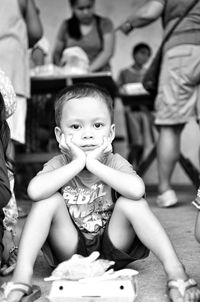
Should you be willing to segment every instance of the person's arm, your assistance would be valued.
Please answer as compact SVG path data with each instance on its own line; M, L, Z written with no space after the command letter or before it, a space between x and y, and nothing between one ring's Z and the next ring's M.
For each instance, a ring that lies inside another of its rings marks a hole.
M57 169L42 173L37 174L29 183L27 191L29 196L33 201L37 201L42 200L48 198L57 192L63 186L81 171L84 167L82 161L81 161L77 159L72 161L68 164L64 166Z
M164 9L164 3L159 1L153 0L152 1L148 1L142 6L134 11L126 20L126 21L121 24L118 28L119 29L126 34L128 33L135 28L143 27L150 24L152 22L159 18L162 14Z
M37 201L45 199L51 196L57 192L63 186L73 178L81 171L82 171L85 166L85 155L83 151L73 144L71 142L69 137L66 142L64 141L60 147L63 151L66 147L66 151L71 159L70 163L67 164L59 168L39 173L33 178L29 184L27 192L30 197L33 201Z
M100 69L108 63L112 57L114 52L115 42L115 37L113 28L110 29L112 30L103 33L103 49L93 61L90 66L89 69L90 72L94 72Z
M61 59L64 48L65 50L65 45L64 36L66 32L66 28L65 24L67 23L63 22L60 27L58 32L57 36L53 53L53 63L58 66L62 65L61 64Z
M29 48L32 48L42 37L43 33L43 29L40 18L39 17L39 11L35 4L34 0L19 0L19 4L23 18L24 18L27 28L28 38L29 44Z
M98 177L104 182L111 187L121 195L129 199L135 200L139 200L144 196L145 192L145 188L143 180L133 171L133 173L127 173L113 168L105 165L102 160L103 156L107 151L109 144L108 140L105 140L102 146L87 155L86 160L86 166L89 171Z

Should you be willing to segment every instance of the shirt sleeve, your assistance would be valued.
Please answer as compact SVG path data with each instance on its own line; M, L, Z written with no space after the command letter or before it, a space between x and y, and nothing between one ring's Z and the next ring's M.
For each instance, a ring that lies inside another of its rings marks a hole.
M53 157L53 158L43 165L42 171L41 169L38 173L38 175L40 174L49 172L57 169L65 165L66 165L67 162L64 155L60 155Z
M136 171L134 170L132 165L124 158L120 155L116 153L117 154L111 154L108 158L108 166L109 166L117 170L119 170L123 172L132 174L136 174Z
M114 27L112 21L110 19L103 17L101 20L101 26L103 34L109 33L113 31L114 29Z

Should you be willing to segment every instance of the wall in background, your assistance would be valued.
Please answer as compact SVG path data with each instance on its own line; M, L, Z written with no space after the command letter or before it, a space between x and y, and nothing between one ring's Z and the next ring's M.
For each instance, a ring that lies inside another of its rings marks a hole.
M116 48L112 63L113 77L116 78L120 69L129 65L131 61L131 50L134 45L140 41L144 41L152 47L154 54L161 40L162 34L161 26L159 20L146 28L141 29L137 29L127 36L125 36L119 32L116 33ZM70 16L71 12L67 0L35 0L40 10L42 20L44 28L44 32L51 45L51 52L53 47L58 28L62 20ZM96 0L96 12L102 14L111 18L116 28L136 7L142 4L144 0ZM199 130L197 124L191 121L186 127L182 136L182 147L183 153L193 161L198 168L199 166L198 156L199 144ZM173 176L173 182L176 183L186 184L191 183L177 164L177 168ZM155 184L157 181L156 163L155 162L145 176L145 182ZM50 62L50 57L48 59Z

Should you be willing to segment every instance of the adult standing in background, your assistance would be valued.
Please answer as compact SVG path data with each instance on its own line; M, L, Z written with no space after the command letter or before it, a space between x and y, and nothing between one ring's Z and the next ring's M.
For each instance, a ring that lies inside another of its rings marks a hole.
M60 27L58 33L53 54L53 60L54 64L61 66L62 64L62 59L63 51L67 48L77 46L84 50L88 56L89 60L89 72L107 70L111 69L109 63L114 51L114 34L113 25L110 19L95 14L95 0L69 0L71 5L72 13L72 18L66 19L62 22Z
M29 63L28 48L33 46L42 36L42 27L34 0L1 0L0 11L0 18L1 22L0 31L0 66L10 79L14 87L17 97L17 107L15 112L8 120L11 133L11 139L15 142L23 144L25 143L25 125L27 105L26 100L30 95Z
M155 104L156 115L155 122L159 130L159 136L157 144L157 153L159 184L158 186L159 194L157 201L158 206L167 207L174 205L178 202L176 194L172 189L171 182L171 177L180 154L180 137L185 124L193 119L199 119L200 115L200 25L200 0L195 6L184 18L172 34L166 43L164 49L160 76L158 93ZM125 33L129 32L135 28L146 26L161 16L165 35L176 21L186 10L191 1L181 0L152 0L146 2L143 6L135 10L119 28Z
M34 0L1 0L0 9L0 18L1 22L0 31L0 67L6 74L11 81L17 96L17 107L13 115L9 117L7 121L10 128L11 144L12 148L10 148L10 156L14 159L15 143L25 144L25 127L27 107L27 99L30 95L29 63L28 48L33 46L42 36L42 26L38 14L38 10L35 4ZM21 208L17 208L22 211L18 214L23 216L24 214Z

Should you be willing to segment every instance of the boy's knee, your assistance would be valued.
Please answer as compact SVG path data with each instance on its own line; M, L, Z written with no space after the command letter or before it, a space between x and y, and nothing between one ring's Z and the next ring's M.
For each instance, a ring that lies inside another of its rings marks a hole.
M148 207L148 204L146 200L142 198L139 200L133 200L123 197L119 197L116 203L115 207L118 209L124 211L122 210L132 211L134 209L143 209Z
M44 207L48 210L57 209L58 207L64 203L64 201L63 196L59 193L58 192L54 194L48 198L38 201L34 203L33 202L33 207Z

